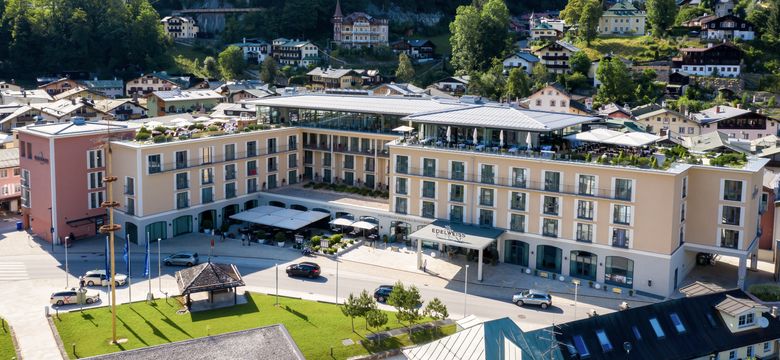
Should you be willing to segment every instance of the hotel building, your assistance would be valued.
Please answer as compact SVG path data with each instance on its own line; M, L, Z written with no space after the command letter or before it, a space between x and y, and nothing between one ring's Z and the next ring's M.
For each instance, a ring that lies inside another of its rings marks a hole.
M469 249L476 256L517 265L517 271L547 277L580 278L590 283L668 297L694 266L699 252L739 257L739 286L743 285L749 258L754 268L760 233L760 198L766 160L753 158L732 167L715 167L693 161L666 161L661 150L645 154L631 165L603 146L583 150L566 143L562 136L591 127L596 118L569 114L526 110L465 99L460 101L412 98L317 95L302 95L252 100L263 128L166 142L120 140L113 142L114 175L120 179L113 198L121 204L116 219L124 227L119 234L139 243L217 227L236 213L261 205L328 212L334 218L372 216L378 221L380 234L416 247ZM32 143L48 163L22 156L23 209L34 231L45 238L50 205L58 236L74 231L62 217L68 208L88 209L89 165L54 162L54 154L62 154L63 139L84 138L67 158L89 160L90 138L106 135L106 125L86 124L33 125L18 131L21 144ZM301 186L312 181L337 183L389 192L389 198L359 198ZM59 201L49 204L54 185L36 184L40 180L62 185L61 176L75 177L67 186L77 187L79 175L84 179L84 201ZM134 131L123 124L116 133Z

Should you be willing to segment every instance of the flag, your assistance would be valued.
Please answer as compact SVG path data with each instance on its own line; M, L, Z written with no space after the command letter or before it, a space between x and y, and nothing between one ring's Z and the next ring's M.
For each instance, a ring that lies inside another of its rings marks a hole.
M147 278L150 274L150 239L147 239L146 246L145 267L143 276Z
M110 271L111 271L110 267L109 256L109 238L110 237L106 236L105 249L105 265L106 277L108 278L111 276Z
M129 278L130 276L130 272L129 251L129 237L126 237L126 241L124 247L123 259L124 259L126 266L126 273Z

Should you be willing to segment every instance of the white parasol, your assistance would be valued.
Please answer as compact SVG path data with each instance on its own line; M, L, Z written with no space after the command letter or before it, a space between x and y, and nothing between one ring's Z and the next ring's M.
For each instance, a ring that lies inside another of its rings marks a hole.
M502 130L500 131L499 140L499 147L503 147L504 145L504 131Z
M446 132L446 138L448 143L452 141L451 138L451 128L452 127L448 126Z
M478 133L477 128L475 128L473 134L473 143L476 145L478 142Z

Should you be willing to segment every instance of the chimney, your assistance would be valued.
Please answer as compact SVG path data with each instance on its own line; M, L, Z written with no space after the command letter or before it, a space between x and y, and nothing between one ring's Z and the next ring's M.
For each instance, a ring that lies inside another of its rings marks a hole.
M74 105L76 104L76 99L74 98L71 99L71 104Z
M772 317L777 318L780 313L779 314L778 308L777 306L773 306L771 307L771 311L770 313Z
M244 43L246 43L246 39L244 36L242 39L243 44Z
M707 46L707 48L712 48L713 47L713 43L708 43Z
M716 113L720 113L721 112L721 108L719 104L717 107L716 105Z
M737 103L736 105L737 109L741 109L742 108L742 104L741 103Z

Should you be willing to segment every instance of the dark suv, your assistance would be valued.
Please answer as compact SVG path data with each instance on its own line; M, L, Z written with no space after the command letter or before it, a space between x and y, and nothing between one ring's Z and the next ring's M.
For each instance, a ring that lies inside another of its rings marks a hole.
M320 267L318 264L311 262L301 262L303 263L289 265L286 270L287 276L302 276L311 278L315 278L320 276Z
M393 285L381 285L375 290L373 296L378 302L385 303L393 289Z

